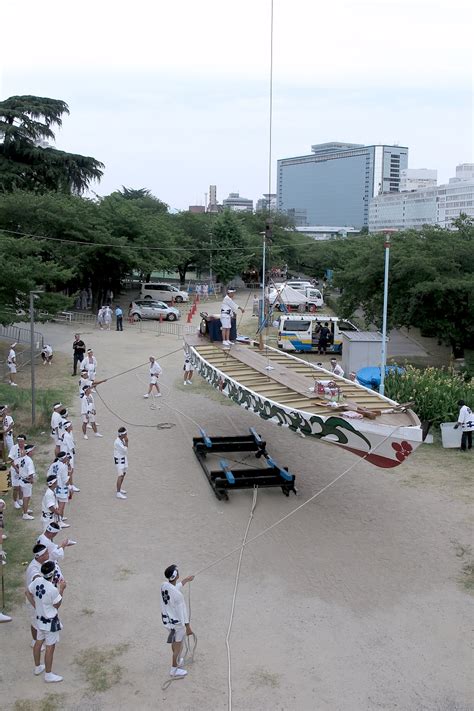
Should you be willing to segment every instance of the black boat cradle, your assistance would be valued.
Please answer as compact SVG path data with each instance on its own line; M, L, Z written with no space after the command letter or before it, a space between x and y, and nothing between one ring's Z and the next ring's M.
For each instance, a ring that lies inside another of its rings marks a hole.
M210 436L201 428L202 437L193 437L193 449L200 464L217 498L228 500L228 492L234 489L242 489L258 487L279 487L287 497L292 490L296 495L295 476L289 473L287 467L281 468L269 455L266 449L266 443L254 428L249 428L250 435L236 436ZM211 470L207 464L207 455L222 453L235 453L238 452L255 452L255 458L265 460L266 468L262 467L239 469L230 466L228 461L223 458L219 460L219 470Z

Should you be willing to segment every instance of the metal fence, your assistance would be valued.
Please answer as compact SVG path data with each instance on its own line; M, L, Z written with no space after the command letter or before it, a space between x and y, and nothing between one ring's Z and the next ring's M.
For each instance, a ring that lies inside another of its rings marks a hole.
M174 335L182 338L184 335L196 333L197 329L197 326L189 324L175 322L150 320L139 320L128 325L140 332L156 333L158 335L165 334Z
M30 344L31 334L30 329L26 328L23 328L13 325L6 326L0 325L0 338L8 340L11 342L24 343ZM34 331L34 338L35 350L41 351L44 345L44 337L40 332Z

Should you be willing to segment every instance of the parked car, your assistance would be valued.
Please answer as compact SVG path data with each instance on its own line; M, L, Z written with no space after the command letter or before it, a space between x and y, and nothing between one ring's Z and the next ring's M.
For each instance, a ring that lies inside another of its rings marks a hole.
M188 302L189 298L188 292L180 290L174 285L158 282L141 283L140 299L150 299L165 302L173 302L179 303Z
M161 317L163 320L174 321L180 318L180 312L177 308L169 306L163 302L159 301L155 301L147 299L133 301L132 304L129 315L136 320L147 319L152 319L159 320Z

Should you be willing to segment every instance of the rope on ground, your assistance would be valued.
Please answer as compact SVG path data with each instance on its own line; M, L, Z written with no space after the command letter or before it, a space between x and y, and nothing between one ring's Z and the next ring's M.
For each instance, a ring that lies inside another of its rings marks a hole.
M164 422L153 424L137 423L133 423L126 420L113 410L105 401L97 390L97 395L107 410L118 419L129 426L133 427L158 429L162 430L167 429L171 429L176 424L168 422Z
M279 519L256 535L246 541L241 547L245 547L281 524L317 498L321 495L354 469L360 462L365 460L369 455L373 453L389 439L393 436L395 432L404 425L400 425L396 427L373 448L368 451L364 456L358 459L351 465L321 489L297 507L287 514ZM240 550L240 546L233 549L226 554L200 569L193 575L195 577L221 562Z
M236 571L232 601L227 632L225 640L227 652L228 670L228 707L229 711L232 711L232 672L231 657L230 640L235 610L236 600L240 576L241 567L244 549L249 531L253 518L257 502L258 487L254 486L253 497L251 509L245 532L240 549L240 553Z

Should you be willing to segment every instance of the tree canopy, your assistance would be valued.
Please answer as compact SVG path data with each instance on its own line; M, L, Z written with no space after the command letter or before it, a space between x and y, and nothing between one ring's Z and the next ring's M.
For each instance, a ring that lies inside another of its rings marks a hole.
M93 180L100 180L103 174L103 164L94 158L61 151L44 143L55 140L53 128L62 126L62 116L69 113L69 108L64 101L49 98L32 96L14 96L0 102L0 192L10 192L16 189L22 189L35 192L56 191L66 193L83 193Z

